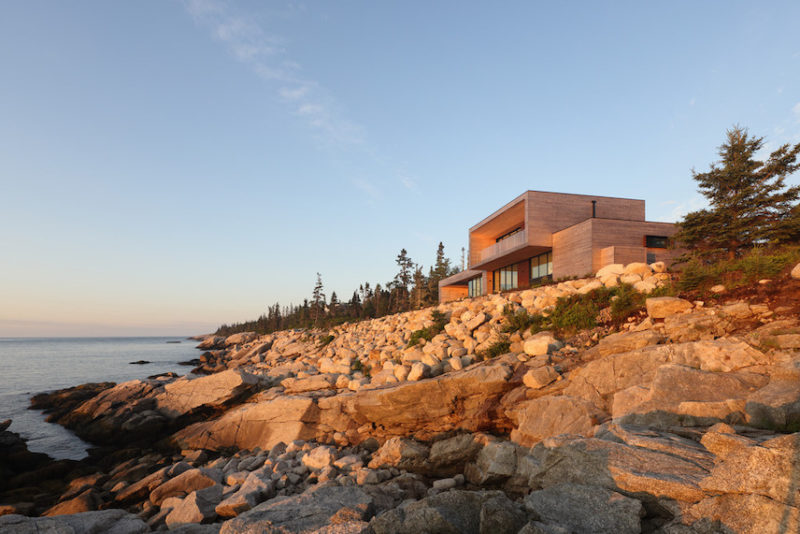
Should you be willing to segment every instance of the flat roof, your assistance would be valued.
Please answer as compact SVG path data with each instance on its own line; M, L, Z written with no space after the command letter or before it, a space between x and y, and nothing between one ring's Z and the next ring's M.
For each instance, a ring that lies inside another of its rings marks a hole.
M525 199L524 197L529 193L539 193L555 195L591 197L602 199L634 200L644 202L646 200L626 197L614 197L603 195L598 195L579 193L566 193L550 191L532 190L526 190L509 202L469 228L469 232L486 223L498 215Z

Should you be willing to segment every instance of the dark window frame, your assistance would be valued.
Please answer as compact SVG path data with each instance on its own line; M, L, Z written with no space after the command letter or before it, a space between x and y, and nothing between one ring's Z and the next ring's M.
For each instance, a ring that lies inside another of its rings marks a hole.
M481 296L483 293L483 275L475 278L468 280L468 297L474 297Z
M495 239L496 244L497 243L514 235L520 232L524 229L524 225L521 225Z
M664 249L669 248L669 236L651 235L645 235L644 240L644 246L647 248L655 248Z

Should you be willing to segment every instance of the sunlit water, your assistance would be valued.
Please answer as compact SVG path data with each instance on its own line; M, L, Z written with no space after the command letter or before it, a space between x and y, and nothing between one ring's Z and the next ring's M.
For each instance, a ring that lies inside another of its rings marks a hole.
M27 440L30 451L42 452L59 459L80 459L86 456L87 444L59 425L45 422L45 417L41 412L28 409L30 398L35 394L92 382L121 382L170 371L185 375L192 368L178 365L178 362L198 357L202 353L195 349L196 342L181 338L153 337L129 338L0 338L0 420L13 419L10 430L18 433ZM130 365L131 361L146 360L153 363L143 365ZM182 343L166 343L178 340Z

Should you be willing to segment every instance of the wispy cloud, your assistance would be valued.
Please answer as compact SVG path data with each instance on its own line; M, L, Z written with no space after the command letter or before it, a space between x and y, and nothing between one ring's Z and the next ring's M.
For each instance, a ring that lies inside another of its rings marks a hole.
M356 178L352 180L352 184L366 195L370 204L382 199L382 193L380 189L373 183L364 179Z
M799 102L793 106L792 111L797 121L800 122L800 102Z
M251 17L240 14L220 0L184 0L185 8L199 26L207 28L215 39L224 45L235 59L250 68L252 72L271 85L277 95L289 108L294 115L299 117L326 142L347 145L358 145L364 142L364 130L362 126L348 119L335 99L317 82L302 74L302 66L288 56L285 39L266 30Z
M402 175L398 178L403 186L410 191L417 193L419 192L419 188L415 180L406 175Z

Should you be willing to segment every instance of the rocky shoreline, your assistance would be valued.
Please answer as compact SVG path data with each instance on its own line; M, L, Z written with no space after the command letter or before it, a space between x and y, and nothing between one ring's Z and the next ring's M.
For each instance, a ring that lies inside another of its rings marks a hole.
M436 307L447 316L443 332L409 347L411 333L432 325L431 308L319 331L285 331L263 336L247 333L202 339L196 372L181 378L171 374L121 383L90 384L35 396L31 405L96 446L85 461L56 461L28 451L20 438L0 426L0 532L148 532L162 530L203 533L288 532L351 533L473 532L478 533L658 532L666 534L734 532L759 533L796 531L800 525L800 322L800 273L765 282L746 295L721 294L709 303L670 297L648 298L646 309L617 328L606 324L564 340L550 333L510 332L506 353L490 358L484 355L500 338L507 308L547 313L559 298L627 282L646 294L670 280L662 264L605 267L596 277L450 303Z

